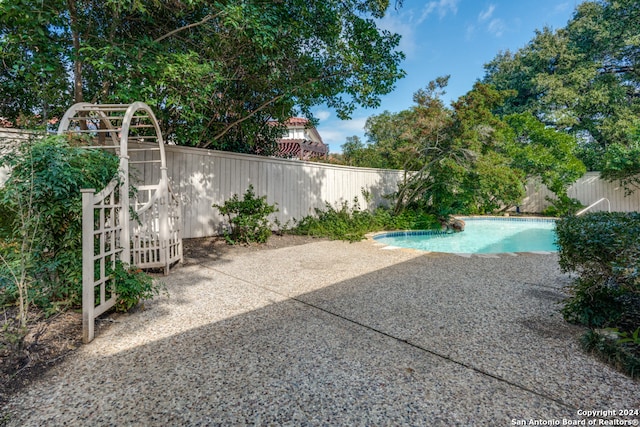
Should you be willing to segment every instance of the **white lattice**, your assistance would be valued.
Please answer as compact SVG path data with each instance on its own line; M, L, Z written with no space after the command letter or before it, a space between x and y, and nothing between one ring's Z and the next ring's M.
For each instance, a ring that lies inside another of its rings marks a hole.
M63 115L58 134L80 134L86 137L87 148L98 148L112 150L120 157L119 176L115 177L106 188L96 194L94 189L83 190L83 337L84 343L93 340L95 318L113 306L116 300L110 271L118 260L145 269L162 267L167 275L171 265L182 260L182 237L179 199L172 192L168 182L165 153L162 136L156 119L151 109L144 103L138 102L130 105L109 104L101 105L82 103L73 106ZM130 201L130 165L155 168L157 183L139 186ZM129 149L129 141L140 142L139 148ZM156 142L152 147L143 143Z

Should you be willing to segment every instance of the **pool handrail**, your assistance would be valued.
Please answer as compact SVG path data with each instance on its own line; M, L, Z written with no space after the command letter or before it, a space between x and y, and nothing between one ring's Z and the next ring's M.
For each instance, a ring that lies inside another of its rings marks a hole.
M601 198L587 207L581 210L574 215L579 216L581 215L600 203L604 201L607 201L608 205L608 211L610 214L611 210L611 204L608 198Z

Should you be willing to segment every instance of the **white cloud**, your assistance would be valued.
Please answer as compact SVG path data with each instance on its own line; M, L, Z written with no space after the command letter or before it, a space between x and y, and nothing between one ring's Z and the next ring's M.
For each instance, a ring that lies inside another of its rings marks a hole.
M406 54L407 59L411 59L418 49L418 43L416 37L416 29L433 13L437 13L440 19L444 18L448 13L457 14L459 0L435 0L427 3L418 14L412 9L404 10L399 13L388 13L382 19L377 22L379 28L401 35L399 50Z
M470 24L466 26L465 36L466 34L466 40L471 40L473 37L476 29L475 25L471 24Z
M331 116L331 112L329 111L324 110L320 110L316 112L314 112L315 119L316 118L320 121L326 120L327 119Z
M339 122L344 128L344 129L356 131L363 131L365 125L368 118L368 115L367 117L363 117Z
M487 8L481 11L478 15L477 22L480 26L485 28L487 32L497 37L501 37L507 28L507 27L503 20L499 18L492 18L497 7L493 4L490 4ZM468 39L472 38L473 34L476 30L476 26L471 24L467 26L466 35Z
M502 35L506 29L506 26L504 22L500 19L492 19L487 28L488 31L497 37L503 36Z
M460 0L441 0L437 1L430 1L423 7L421 15L417 22L417 24L423 23L432 12L437 12L440 19L442 19L450 12L455 15L457 12L457 5Z
M481 22L485 21L490 18L491 18L495 9L495 5L491 4L488 8L480 13L478 17L478 21Z
M378 27L385 30L401 35L399 50L409 57L417 50L417 46L416 42L413 19L413 15L410 11L409 13L397 14L388 14L378 22Z
M354 135L360 137L363 142L365 141L364 132L364 126L368 117L362 117L349 120L336 120L326 124L320 124L318 127L318 131L324 143L330 145L330 150L332 153L341 152L341 146L346 142L346 138Z

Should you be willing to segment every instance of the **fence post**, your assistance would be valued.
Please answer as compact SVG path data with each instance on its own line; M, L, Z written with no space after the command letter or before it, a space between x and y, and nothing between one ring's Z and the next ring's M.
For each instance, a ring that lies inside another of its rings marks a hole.
M94 261L95 256L94 243L94 199L95 189L81 189L82 197L82 263L83 267L82 284L82 309L83 341L85 344L93 340L94 336L94 310L95 306L94 285Z
M167 169L165 165L160 168L161 171L160 186L157 191L162 192L159 198L158 214L159 216L158 221L159 231L160 260L164 267L164 274L169 275L170 258L171 259L169 252L169 212L170 194L168 190L168 186Z

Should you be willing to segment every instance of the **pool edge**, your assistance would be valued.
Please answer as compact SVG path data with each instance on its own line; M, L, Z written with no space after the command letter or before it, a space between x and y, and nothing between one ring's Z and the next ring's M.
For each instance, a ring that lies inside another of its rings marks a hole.
M430 230L396 230L392 231L382 231L369 233L365 235L367 241L382 250L397 250L410 251L425 255L439 255L456 256L466 258L474 257L485 258L498 258L508 256L520 256L524 255L533 256L540 255L544 256L549 255L557 255L559 251L534 251L512 252L488 253L458 253L448 252L430 251L413 248L408 248L384 244L376 240L375 237L391 233L399 233L398 236L403 233L422 232L425 234L446 234L446 231ZM529 220L541 220L556 221L560 219L556 217L532 216L521 217L499 216L489 216L457 215L452 218L464 220L465 218L474 219L483 219L490 220L497 219L520 220L524 221Z

